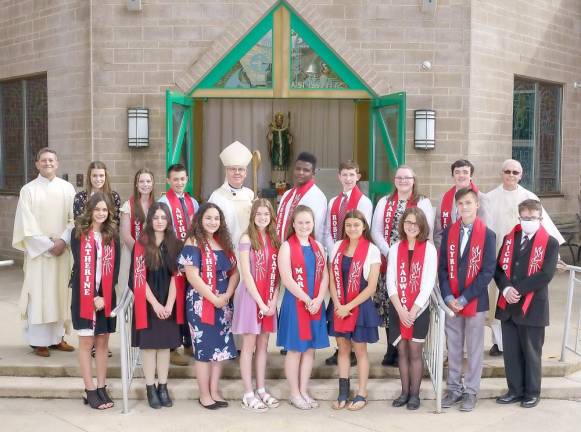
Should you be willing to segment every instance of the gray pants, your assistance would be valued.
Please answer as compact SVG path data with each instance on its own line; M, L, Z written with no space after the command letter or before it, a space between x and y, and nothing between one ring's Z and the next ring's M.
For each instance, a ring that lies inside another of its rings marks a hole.
M479 391L483 362L483 350L484 326L487 314L487 310L482 312L477 312L475 316L471 317L456 316L452 317L446 316L445 330L447 341L449 371L447 380L448 390L459 393L464 392L470 394L477 395ZM462 388L462 381L463 351L464 343L466 343L467 353L467 369L464 375L464 385L465 389Z

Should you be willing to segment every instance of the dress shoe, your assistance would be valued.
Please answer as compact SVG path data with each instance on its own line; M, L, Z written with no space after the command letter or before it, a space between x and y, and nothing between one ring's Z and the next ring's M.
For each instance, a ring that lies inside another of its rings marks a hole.
M283 349L282 350L281 348L280 353L282 356L286 356L287 352L287 350Z
M229 406L229 403L227 401L223 400L216 400L215 403L218 408L225 408Z
M187 366L189 363L188 358L182 355L176 350L170 352L170 362L172 365L181 366Z
M522 401L521 402L521 407L526 408L531 408L536 406L540 402L540 398L541 397L538 396L534 397L524 397Z
M518 402L521 402L523 399L523 397L507 392L507 393L503 395L496 398L496 403L501 404L510 404Z
M409 410L415 410L419 409L421 402L420 403L420 398L417 396L410 396L406 407Z
M410 398L411 397L407 394L399 394L401 395L397 398L393 400L392 405L394 407L401 407L407 404Z
M390 344L386 353L381 363L384 366L389 366L398 367L398 353L397 349Z
M449 408L451 407L461 400L462 400L462 393L458 392L455 392L447 390L442 399L442 400L441 404L442 408Z
M49 349L46 347L34 347L34 354L41 357L49 357L50 355Z
M76 349L75 348L62 339L60 343L58 344L53 345L49 346L50 349L59 350L59 351L68 352L72 352Z
M216 402L213 403L209 405L204 405L199 398L198 401L199 405L206 409L211 410L216 410L220 408Z
M325 364L329 366L336 365L337 365L338 353L338 349L336 349L334 353L329 357L326 359L325 360Z
M501 356L503 355L503 351L500 350L497 344L493 344L489 351L489 355L494 357Z
M473 394L464 393L462 396L462 402L460 406L459 410L464 412L468 412L472 411L475 407L477 402L477 396Z

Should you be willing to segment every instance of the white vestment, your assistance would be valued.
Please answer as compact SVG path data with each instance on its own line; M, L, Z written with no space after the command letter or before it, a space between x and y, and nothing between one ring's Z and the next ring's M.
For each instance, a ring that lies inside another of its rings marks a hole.
M19 308L23 318L27 320L27 337L29 344L36 346L47 346L59 343L63 333L63 324L68 333L70 325L70 292L68 285L72 267L72 256L68 247L59 258L54 256L48 251L55 245L52 239L62 239L69 245L71 232L74 226L73 204L75 193L74 187L68 182L57 177L50 180L40 175L22 187L16 211L12 243L13 247L24 252L24 280L19 304Z
M325 195L315 183L302 197L297 205L303 205L311 208L314 214L315 222L315 239L322 244L324 244L323 236L327 209L327 200ZM288 222L290 205L294 199L291 198L288 202L288 204L283 215L283 222L282 226L288 229ZM292 188L283 194L280 203L285 202L286 196L291 193L294 195L296 188Z

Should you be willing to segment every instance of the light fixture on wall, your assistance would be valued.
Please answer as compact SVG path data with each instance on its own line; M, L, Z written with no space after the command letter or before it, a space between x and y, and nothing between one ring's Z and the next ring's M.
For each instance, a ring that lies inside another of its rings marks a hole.
M128 118L128 146L136 148L149 146L149 112L148 108L128 108L127 112Z
M576 81L573 83L573 87L576 88L574 89L581 88L581 81Z
M435 148L435 131L436 115L435 111L426 109L414 111L414 122L415 126L414 145L415 149L427 150L431 150Z

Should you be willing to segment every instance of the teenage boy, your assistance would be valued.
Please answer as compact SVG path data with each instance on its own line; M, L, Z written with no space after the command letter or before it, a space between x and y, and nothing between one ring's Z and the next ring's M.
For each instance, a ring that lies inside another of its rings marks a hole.
M489 307L488 296L488 285L492 279L496 265L495 244L495 235L476 214L479 206L477 193L472 188L465 188L457 191L454 196L459 217L457 221L444 230L440 250L438 273L439 284L442 296L450 309L456 314L452 317L446 316L445 330L447 341L449 370L447 382L447 390L442 402L442 407L448 408L461 401L460 411L472 411L476 405L480 384L483 356L484 324ZM467 351L467 368L464 374L464 388L462 382L463 348L466 344Z

